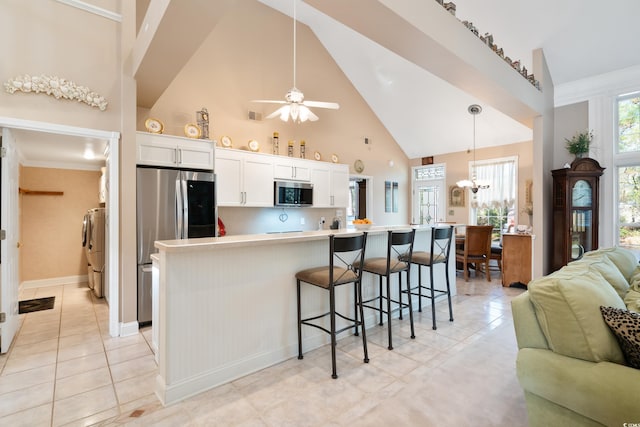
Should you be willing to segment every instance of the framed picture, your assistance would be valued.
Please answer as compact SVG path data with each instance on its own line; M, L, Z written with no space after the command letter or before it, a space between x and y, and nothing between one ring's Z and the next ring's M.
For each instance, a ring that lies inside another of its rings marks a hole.
M449 207L465 207L465 193L464 188L459 187L454 185L449 187Z

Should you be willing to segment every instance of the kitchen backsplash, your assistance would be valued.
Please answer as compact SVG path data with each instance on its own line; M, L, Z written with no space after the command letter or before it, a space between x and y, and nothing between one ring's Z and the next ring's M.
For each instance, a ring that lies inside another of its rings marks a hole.
M321 218L325 217L324 229L329 229L332 221L339 211L342 215L343 228L346 224L344 209L292 208L258 208L236 207L218 207L218 216L224 223L227 235L273 233L295 231L309 231L318 229Z

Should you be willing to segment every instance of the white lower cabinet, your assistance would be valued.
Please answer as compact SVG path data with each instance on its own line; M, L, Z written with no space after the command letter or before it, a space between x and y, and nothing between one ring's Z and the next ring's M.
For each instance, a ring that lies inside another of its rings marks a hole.
M270 156L227 149L218 149L216 152L215 169L217 184L217 206L236 206L269 207L273 206L273 163Z
M348 166L341 164L320 163L311 169L311 180L314 186L314 200L313 207L318 207L322 208L333 207L346 208L348 204L349 181Z

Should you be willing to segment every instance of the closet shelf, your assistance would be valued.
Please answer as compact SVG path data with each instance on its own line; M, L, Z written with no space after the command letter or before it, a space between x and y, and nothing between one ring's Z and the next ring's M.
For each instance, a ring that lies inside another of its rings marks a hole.
M64 192L60 191L42 191L19 188L19 194L32 195L51 195L56 196L60 195L60 196L64 194Z

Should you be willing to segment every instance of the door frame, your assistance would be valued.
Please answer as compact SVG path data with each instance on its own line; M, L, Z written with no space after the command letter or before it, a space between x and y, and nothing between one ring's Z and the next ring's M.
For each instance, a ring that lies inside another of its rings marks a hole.
M440 205L438 214L441 214L442 218L438 218L437 214L434 223L445 221L447 217L447 197L448 197L446 185L446 163L438 163L436 164L415 166L411 167L411 199L410 203L411 223L417 223L416 214L419 209L416 204L417 200L416 190L418 186L423 183L436 182L442 187L442 200ZM416 169L425 168L427 167L444 167L444 177L435 179L416 181Z
M0 116L0 128L7 128L54 134L106 140L107 144L107 178L109 187L107 199L107 210L108 214L106 224L108 231L106 238L108 245L105 274L105 282L108 286L109 304L109 334L114 337L120 336L119 307L120 292L119 285L120 270L119 265L119 248L120 244L119 233L120 226L119 215L119 171L120 133L116 132L70 126L52 123L26 120Z
M361 175L349 174L349 181L356 180L362 180L366 181L366 206L365 206L368 217L371 219L373 215L373 177L368 175ZM345 213L345 221L346 219L346 211Z

